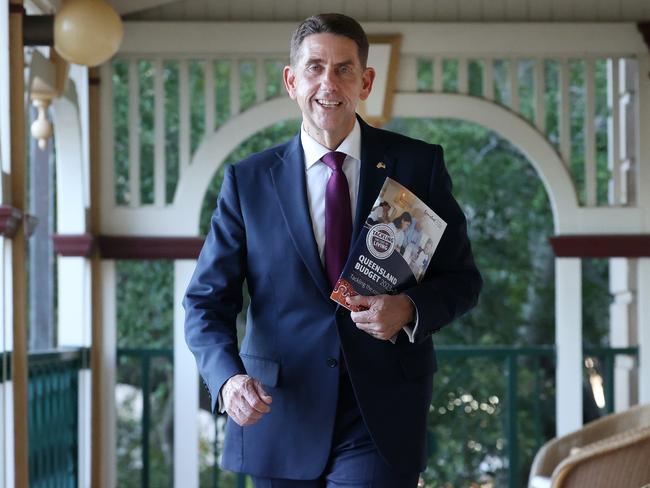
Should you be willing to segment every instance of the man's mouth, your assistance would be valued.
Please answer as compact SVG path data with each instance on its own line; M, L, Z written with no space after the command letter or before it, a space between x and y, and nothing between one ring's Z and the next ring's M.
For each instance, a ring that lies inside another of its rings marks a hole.
M325 108L333 108L341 105L341 102L337 101L328 100L320 99L316 99L316 102L321 106Z

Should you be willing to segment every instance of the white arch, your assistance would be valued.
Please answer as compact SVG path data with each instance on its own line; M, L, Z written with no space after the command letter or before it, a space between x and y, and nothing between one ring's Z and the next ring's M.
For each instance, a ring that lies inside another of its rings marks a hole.
M173 204L176 210L187 219L192 220L187 225L198 232L201 206L209 185L214 175L228 155L247 139L261 130L271 125L285 120L299 118L300 113L295 103L287 97L281 97L259 104L231 119L218 130L205 138L196 152L190 165L183 173L179 181Z
M416 94L396 94L393 115L397 117L448 118L460 119L478 124L497 133L519 148L533 165L544 184L550 200L556 233L568 228L568 223L575 221L574 216L579 210L576 192L570 174L556 150L539 131L518 115L506 108L489 101L464 95L420 93Z
M489 101L458 94L402 93L395 96L393 113L394 117L453 118L473 122L497 133L518 147L531 162L542 180L550 199L556 233L570 228L580 216L576 192L570 174L556 150L536 128L508 109ZM194 156L192 163L180 179L174 202L175 209L192 221L189 228L198 229L201 205L210 181L227 156L240 144L255 133L275 123L300 116L295 103L286 96L256 106L229 121L221 129L206 137Z

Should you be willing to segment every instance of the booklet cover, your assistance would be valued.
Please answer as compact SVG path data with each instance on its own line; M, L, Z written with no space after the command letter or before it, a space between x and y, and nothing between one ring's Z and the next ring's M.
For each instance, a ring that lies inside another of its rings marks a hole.
M405 187L390 178L386 178L378 197L365 223L331 296L333 300L351 310L346 303L346 297L360 295L395 294L415 285L423 277L447 224L424 203Z

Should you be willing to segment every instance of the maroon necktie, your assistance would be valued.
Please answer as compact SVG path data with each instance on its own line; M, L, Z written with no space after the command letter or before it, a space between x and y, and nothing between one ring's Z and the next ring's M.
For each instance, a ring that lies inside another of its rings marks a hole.
M325 218L325 245L324 258L327 275L332 287L334 287L345 264L349 250L352 231L352 225L351 208L349 188L347 178L341 169L347 154L340 152L330 152L323 156L322 160L332 171L326 187Z

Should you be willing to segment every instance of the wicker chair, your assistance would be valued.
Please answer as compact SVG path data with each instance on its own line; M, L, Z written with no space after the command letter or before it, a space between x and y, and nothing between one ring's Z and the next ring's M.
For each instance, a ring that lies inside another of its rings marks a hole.
M548 442L540 449L534 459L529 478L529 488L640 488L650 483L650 404L633 407L626 411L609 415L593 422L575 432Z

